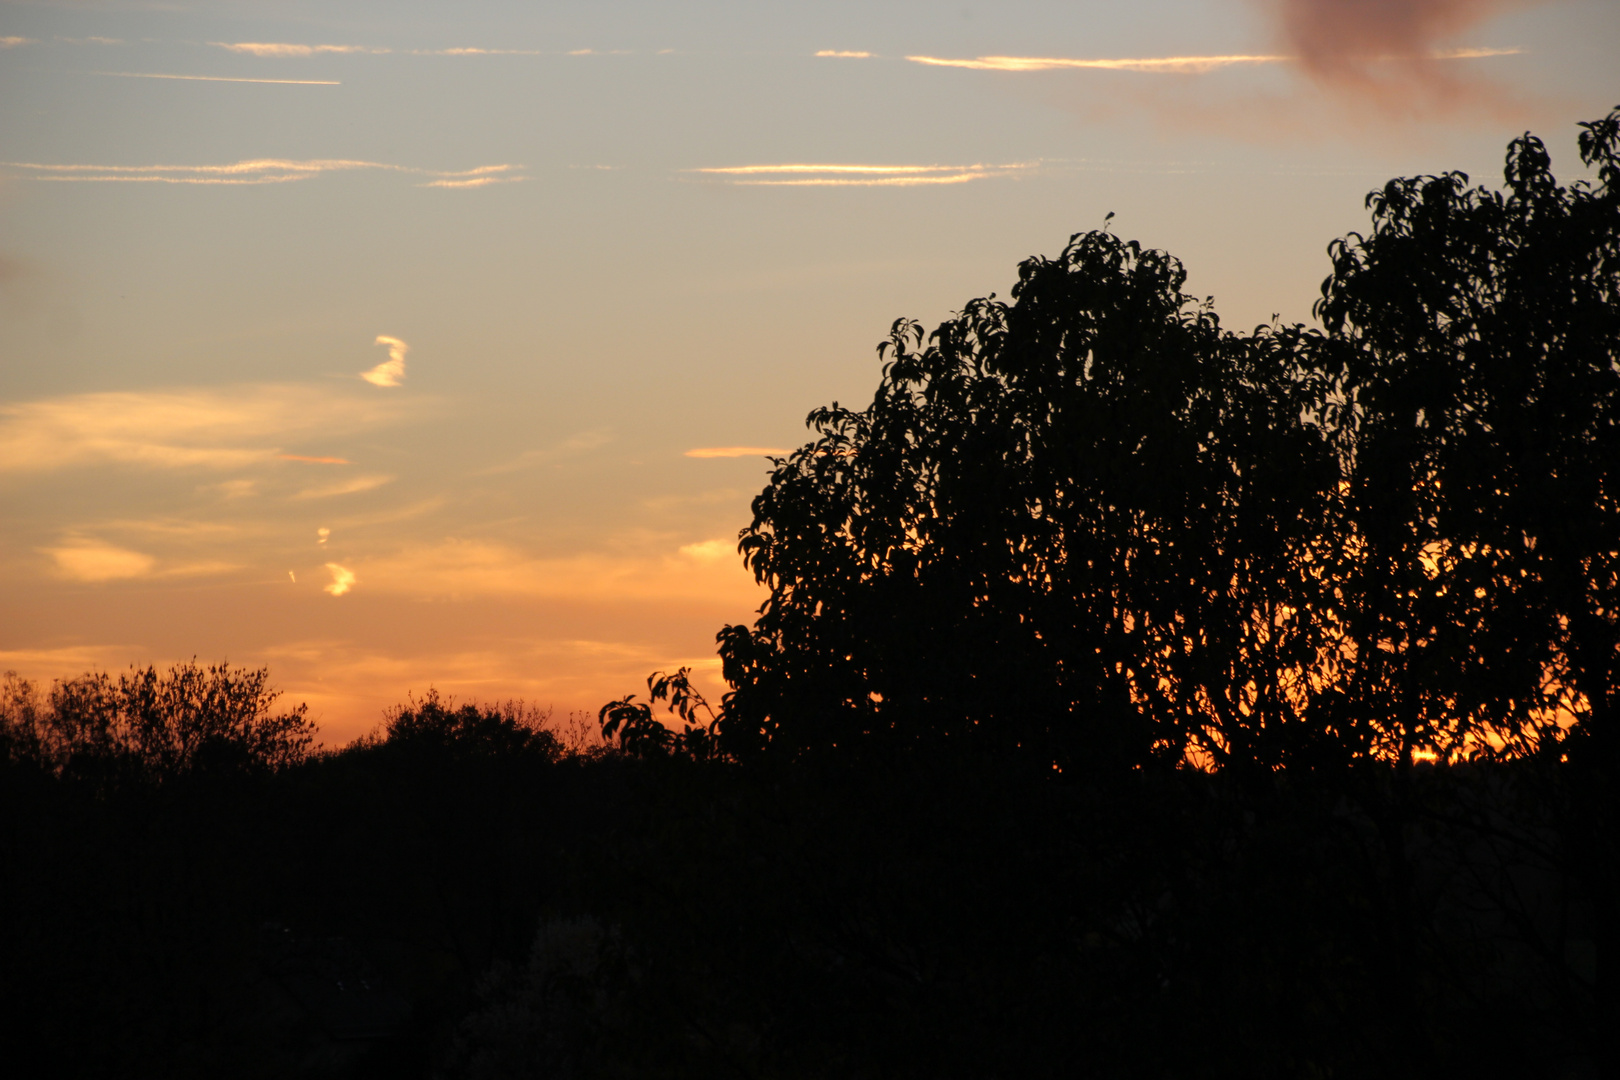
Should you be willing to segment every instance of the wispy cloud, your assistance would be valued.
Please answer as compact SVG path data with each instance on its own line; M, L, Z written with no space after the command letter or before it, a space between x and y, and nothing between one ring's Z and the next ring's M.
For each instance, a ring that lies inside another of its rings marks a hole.
M137 78L170 80L239 83L334 86L341 85L341 81L333 80L283 79L153 73L116 72L92 72L91 74L108 77Z
M25 403L0 405L0 472L44 472L99 465L121 465L154 468L234 469L277 462L286 441L326 438L379 425L404 415L403 403L294 386L247 385L223 389L79 394Z
M912 54L905 59L917 64L992 72L1024 73L1090 69L1167 76L1118 85L1108 105L1082 105L1093 116L1102 115L1127 100L1158 114L1170 126L1194 130L1227 129L1243 138L1289 138L1342 126L1326 122L1320 110L1340 113L1344 123L1389 137L1389 119L1435 119L1473 112L1497 122L1521 118L1535 96L1494 83L1465 62L1521 54L1518 47L1457 45L1455 35L1507 10L1531 6L1543 0L1253 0L1270 24L1273 38L1268 49L1226 54L1129 57L977 56L966 59ZM1184 78L1241 68L1281 68L1314 84L1314 88L1289 87L1281 92L1243 81L1214 88Z
M7 49L29 44L37 43L34 39L17 36L5 36L0 38L0 49Z
M261 57L307 57L320 54L387 54L392 52L390 48L352 45L243 42L232 43L221 42L209 42L214 46L233 52Z
M957 184L1016 173L1036 167L1038 163L1024 163L949 165L931 164L925 165L811 164L804 163L710 167L687 170L691 172L724 178L727 183L740 186L793 186L798 187L861 186L911 186Z
M299 455L293 454L277 454L277 459L282 460L321 464L350 465L351 461L340 457Z
M823 58L861 59L870 58L874 55L867 51L835 50L820 50L815 53L814 57Z
M528 179L522 175L506 175L504 176L482 176L463 180L442 179L424 183L416 186L431 188L473 188L482 187L494 184L519 182Z
M599 428L582 432L552 446L528 450L505 462L480 470L476 475L496 475L556 462L581 455L611 443L615 436L610 428Z
M539 50L511 49L472 47L457 47L433 50L412 50L411 55L430 56L527 56L556 55L556 53Z
M774 457L785 456L789 451L779 448L748 446L728 446L726 447L715 447L695 448L685 451L683 456L694 458L733 458L759 456Z
M0 167L19 170L35 180L65 182L124 182L196 185L258 185L294 182L309 179L326 173L371 170L432 177L457 183L431 183L417 186L479 186L496 178L519 179L523 166L508 163L480 166L469 170L447 171L352 159L249 159L222 165L136 165L53 164L33 162L0 162Z
M392 482L394 477L387 475L366 475L300 491L296 498L307 499L329 498L372 490Z
M673 545L636 552L596 552L560 557L533 556L509 545L477 540L448 539L440 543L369 559L359 569L365 573L369 592L433 598L486 597L523 597L582 600L593 604L674 600L750 607L758 602L758 587L730 543L729 558L719 558L709 540L683 549Z
M367 382L379 387L398 387L403 380L405 371L405 359L410 347L403 340L385 335L377 335L374 344L388 346L389 359L362 373L360 377Z
M906 56L907 61L932 66L1011 72L1031 72L1068 69L1091 69L1173 74L1201 74L1228 67L1313 62L1309 55L1261 54L1220 55L1134 58L1077 58L986 56L956 59L916 55ZM1518 54L1521 50L1514 48L1460 48L1447 50L1434 50L1417 55L1417 59L1442 60L1474 59ZM1389 54L1358 57L1358 64L1414 58Z
M221 560L194 560L161 564L155 556L98 539L74 535L63 539L57 546L38 549L51 557L54 576L78 582L95 583L142 578L171 579L215 575L241 569L240 564Z
M1138 58L1094 58L1088 59L1041 57L984 56L968 59L955 59L916 55L906 56L908 61L925 65L995 71L1024 72L1064 69L1092 69L1176 73L1201 73L1227 66L1279 63L1291 58L1278 55L1244 55L1235 55Z
M317 57L323 53L342 53L380 57L396 51L383 45L305 45L292 42L256 42L249 40L234 42L215 41L208 44L235 52L261 57L282 58ZM551 57L592 55L589 48L566 53L545 49L482 49L476 45L459 45L453 49L404 49L398 51L408 57Z
M17 670L26 677L46 685L54 678L68 677L93 670L114 671L131 662L131 657L140 655L140 647L124 643L92 645L80 644L54 648L0 650L0 670Z
M140 577L150 574L157 562L153 556L96 540L75 538L67 540L55 547L41 550L52 557L56 574L71 580L93 583Z

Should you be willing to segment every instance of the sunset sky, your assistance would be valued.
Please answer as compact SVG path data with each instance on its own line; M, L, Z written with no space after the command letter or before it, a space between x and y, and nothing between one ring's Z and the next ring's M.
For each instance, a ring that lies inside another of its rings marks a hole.
M1101 226L1178 255L1230 327L1309 319L1331 238L1366 225L1363 195L1390 177L1458 168L1496 183L1505 142L1528 127L1547 138L1561 177L1581 176L1572 126L1620 103L1620 6L1611 1L1275 0L1088 2L182 2L0 3L0 667L40 680L187 658L265 666L292 702L306 701L332 744L373 728L386 707L431 687L465 700L520 697L562 716L643 687L648 671L687 664L718 694L715 630L750 618L761 597L734 550L773 451L803 442L805 413L826 402L866 403L878 379L875 345L900 315L937 323L972 297L1008 290L1020 258L1058 252L1070 233Z

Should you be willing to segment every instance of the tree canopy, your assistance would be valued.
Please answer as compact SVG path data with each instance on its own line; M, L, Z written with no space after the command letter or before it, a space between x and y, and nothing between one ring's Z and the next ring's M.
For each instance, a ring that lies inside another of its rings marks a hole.
M871 405L858 411L835 403L809 414L814 439L776 464L738 548L769 595L752 626L726 626L717 637L730 690L713 724L696 726L684 677L653 679L654 698L679 696L692 747L739 755L942 740L1039 752L1062 768L1195 758L1238 771L1468 753L1574 718L1581 733L1612 729L1620 635L1620 515L1613 472L1620 444L1620 110L1582 127L1578 151L1596 177L1561 187L1542 142L1528 132L1508 146L1504 191L1472 186L1461 172L1394 180L1368 197L1373 230L1335 241L1318 311L1322 329L1273 324L1238 333L1222 327L1211 303L1185 294L1182 264L1103 229L1074 235L1058 257L1023 261L1009 299L978 298L931 332L900 319L879 348L883 375ZM650 744L651 712L626 700L603 710L627 740Z
M303 704L281 712L274 709L279 693L268 686L268 669L232 668L227 662L203 667L193 662L176 664L161 674L154 666L134 667L115 678L102 671L56 682L43 698L31 683L7 672L0 686L0 756L34 763L52 773L108 786L124 782L159 783L200 771L276 771L304 761L314 740L315 725Z

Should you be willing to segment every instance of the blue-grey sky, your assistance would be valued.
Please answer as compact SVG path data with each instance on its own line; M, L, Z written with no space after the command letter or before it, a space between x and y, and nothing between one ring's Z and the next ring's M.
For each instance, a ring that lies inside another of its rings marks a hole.
M896 316L937 322L972 297L1009 288L1019 258L1059 250L1069 233L1102 225L1178 255L1229 326L1309 319L1331 238L1364 225L1363 195L1389 177L1457 168L1494 183L1506 140L1529 127L1547 138L1564 175L1578 175L1573 125L1620 102L1620 10L1609 0L1157 0L1140 3L328 3L0 3L0 519L0 664L44 680L98 667L193 657L262 665L340 741L374 725L384 707L431 686L466 697L520 696L564 714L636 689L649 669L689 663L716 689L712 637L722 622L747 619L759 599L733 548L772 449L796 445L813 406L868 401L878 375L873 347Z

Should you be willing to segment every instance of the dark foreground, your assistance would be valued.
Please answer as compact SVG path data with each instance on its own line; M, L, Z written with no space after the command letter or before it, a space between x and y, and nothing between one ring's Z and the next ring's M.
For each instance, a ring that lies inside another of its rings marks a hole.
M1184 769L1081 778L1011 759L942 753L738 767L574 751L508 713L429 706L370 743L275 770L203 762L166 779L79 764L58 775L15 753L0 777L0 948L7 1057L49 1063L48 1076L844 1077L1589 1076L1606 1067L1595 907L1585 870L1613 853L1583 811L1581 779L1557 761L1404 773L1374 768L1327 783L1304 773L1244 785Z

